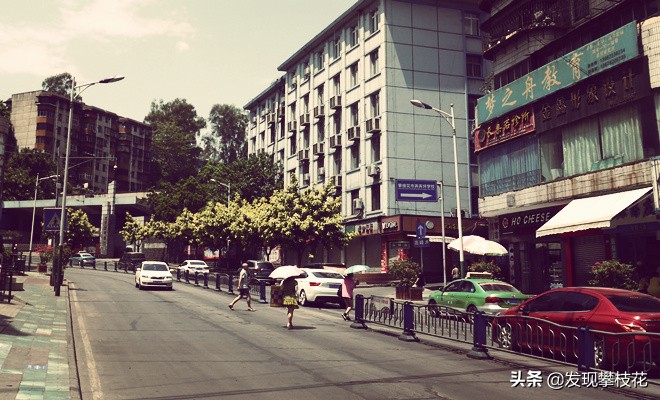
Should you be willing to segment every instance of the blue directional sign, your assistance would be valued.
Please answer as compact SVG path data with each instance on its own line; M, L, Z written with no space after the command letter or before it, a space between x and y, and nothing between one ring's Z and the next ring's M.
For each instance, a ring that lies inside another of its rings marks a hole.
M416 225L416 237L419 238L425 238L426 236L426 227L424 223L422 222L418 222Z
M437 202L438 200L436 181L430 180L409 180L397 179L395 185L396 201L430 202Z
M44 208L43 213L44 231L59 231L60 225L60 220L61 208Z
M415 238L413 239L413 243L414 247L418 248L421 247L428 247L430 246L430 242L429 238L424 237L422 238Z

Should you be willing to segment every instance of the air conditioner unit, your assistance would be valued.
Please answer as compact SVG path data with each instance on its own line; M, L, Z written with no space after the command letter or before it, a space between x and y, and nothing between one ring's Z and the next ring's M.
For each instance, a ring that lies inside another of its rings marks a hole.
M325 171L324 167L319 167L318 170L318 175L322 177L325 176Z
M263 118L267 117L266 116L269 112L269 110L267 108L263 108L265 109L262 109L262 111L260 115Z
M310 114L308 113L304 113L300 115L300 120L299 118L300 123L300 127L305 126L310 124Z
M333 148L340 147L342 146L341 139L341 135L334 135L329 138L330 144L328 145Z
M360 211L364 209L364 206L363 201L361 198L357 198L353 200L353 209L357 211L360 210Z
M319 105L321 106L316 106L314 109L314 118L323 118L325 113L324 106L325 105Z
M297 86L297 77L292 77L290 82L291 86Z
M376 133L381 131L380 126L380 117L375 117L366 121L366 131L370 133Z
M305 67L303 72L306 77L308 77L310 74L310 67L308 66L306 67Z
M287 125L287 130L291 132L295 132L297 129L297 122L295 121L289 121Z
M336 175L331 178L331 180L332 184L337 187L341 187L342 185L342 176L340 175Z
M307 184L309 184L310 180L310 176L309 173L305 173L304 175L303 173L303 178L302 178L304 183Z
M274 124L275 120L275 113L269 113L266 118L268 124Z
M313 153L316 154L324 154L324 142L320 142L313 145Z
M451 211L450 216L453 217L457 217L457 210L456 208L452 208ZM462 209L461 212L461 217L465 218L467 214L466 210Z
M351 141L359 140L360 138L360 128L359 126L355 126L350 128L347 130L347 139Z
M307 149L303 150L300 150L298 153L298 160L301 161L309 160L309 150Z
M380 169L378 165L374 164L370 164L372 165L367 166L367 175L372 176L376 176L380 173Z
M283 102L279 104L277 108L277 112L279 119L284 118L285 114L285 106Z
M337 109L342 107L341 102L341 96L337 95L330 98L329 105L331 109Z

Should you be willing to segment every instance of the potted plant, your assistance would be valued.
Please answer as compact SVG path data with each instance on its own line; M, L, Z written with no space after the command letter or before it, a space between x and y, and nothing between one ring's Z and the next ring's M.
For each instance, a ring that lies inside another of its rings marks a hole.
M421 272L420 265L412 260L406 259L399 259L390 261L388 271L389 274L399 281L396 288L396 298L404 300L422 300L422 296L423 288L419 287L412 287Z
M634 270L633 265L622 263L617 260L606 260L597 262L593 265L590 272L591 278L588 282L590 286L616 288L630 290L635 290L638 286L633 278Z
M494 279L502 279L501 269L498 265L491 261L485 261L481 260L473 263L468 267L468 272L486 272L491 274Z
M35 251L39 256L40 261L38 265L38 272L44 273L47 272L47 263L53 260L53 250L52 246L46 245L41 245L36 248Z

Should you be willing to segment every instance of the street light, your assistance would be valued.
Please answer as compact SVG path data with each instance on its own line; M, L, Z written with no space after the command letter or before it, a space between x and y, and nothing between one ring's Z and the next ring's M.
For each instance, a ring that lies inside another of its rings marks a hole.
M441 221L442 229L441 227L442 241L442 258L443 274L444 288L447 284L446 265L446 239L445 232L444 209L444 185L442 181L437 181L436 183L440 188L440 199L441 215Z
M229 183L226 184L222 182L220 182L213 178L211 178L210 181L220 185L224 186L228 189L227 202L228 208L229 206L231 194L231 184Z
M60 289L63 279L63 270L62 259L64 239L64 227L66 216L67 185L71 142L71 133L74 103L73 102L76 89L81 89L78 95L91 86L99 83L103 84L116 82L124 79L124 76L114 76L94 82L76 86L75 83L75 78L72 78L70 98L68 124L66 144L65 161L65 165L63 175L62 203L61 207L60 218L58 259L57 266L53 271L55 278L53 283L56 296L60 296Z
M38 187L39 182L45 180L51 179L59 177L59 175L53 175L45 177L39 178L39 174L37 172L36 183L35 181L34 201L33 206L32 221L30 237L29 251L28 262L28 267L32 266L31 265L31 259L33 248L33 242L34 230L36 210L36 206Z
M419 100L409 100L413 106L429 110L435 111L451 125L452 129L454 163L455 184L456 188L457 215L458 221L459 249L460 273L462 278L464 275L464 253L462 229L462 219L460 195L460 190L458 170L457 150L456 139L456 128L455 124L453 104L450 105L451 112L449 113L434 107Z

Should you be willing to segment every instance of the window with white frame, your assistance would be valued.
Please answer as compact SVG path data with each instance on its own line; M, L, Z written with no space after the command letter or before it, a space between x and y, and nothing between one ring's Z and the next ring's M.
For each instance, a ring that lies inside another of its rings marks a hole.
M381 141L380 139L380 135L372 135L370 138L371 158L372 162L377 162L381 160L381 152L380 145Z
M368 14L368 22L367 24L370 35L374 33L378 30L379 26L379 21L380 17L377 9L372 11Z
M323 142L325 138L325 125L322 123L320 123L316 125L317 127L317 136L318 142Z
M320 50L316 52L314 56L314 60L317 70L322 70L324 67L324 55L322 50Z
M296 109L296 103L292 103L289 108L290 110L290 121L295 121L297 120Z
M358 85L358 62L356 62L349 67L350 81L350 87L352 88Z
M317 93L317 105L319 105L319 106L324 104L324 85L322 84L318 86L316 91Z
M306 114L309 113L309 95L307 94L302 97L302 108L301 112L302 114Z
M341 95L341 87L340 74L336 74L332 79L333 89L333 93L336 97L337 96Z
M359 41L359 34L358 25L356 22L355 24L350 27L349 27L348 31L349 35L349 45L351 48L357 46Z
M341 148L337 148L333 154L333 167L334 175L341 175L342 171L342 150Z
M355 141L351 147L350 145L350 169L353 170L359 168L360 164L360 150L359 141Z
M381 183L370 186L369 188L371 204L370 205L370 210L373 211L377 211L381 209Z
M295 155L297 151L297 136L295 132L293 132L291 136L289 141L290 155Z
M353 127L354 126L358 126L359 122L359 102L355 102L349 106L349 126Z
M303 79L304 80L305 80L309 79L310 75L310 71L309 62L306 61L301 64Z
M333 59L337 59L340 57L341 53L341 46L340 37L338 36L333 39L333 40L331 44L332 54Z
M378 91L374 93L373 93L369 96L370 106L370 114L371 118L380 116L380 104L379 91Z
M334 134L340 135L341 133L341 114L340 112L335 112L333 115Z
M466 56L466 76L471 77L482 78L482 56L478 55L468 54Z
M479 27L480 23L478 14L473 13L469 12L464 12L464 33L467 35L476 36L480 36L480 29Z
M368 54L368 58L369 56L370 72L370 76L374 76L378 74L380 72L379 67L379 50L377 49Z

